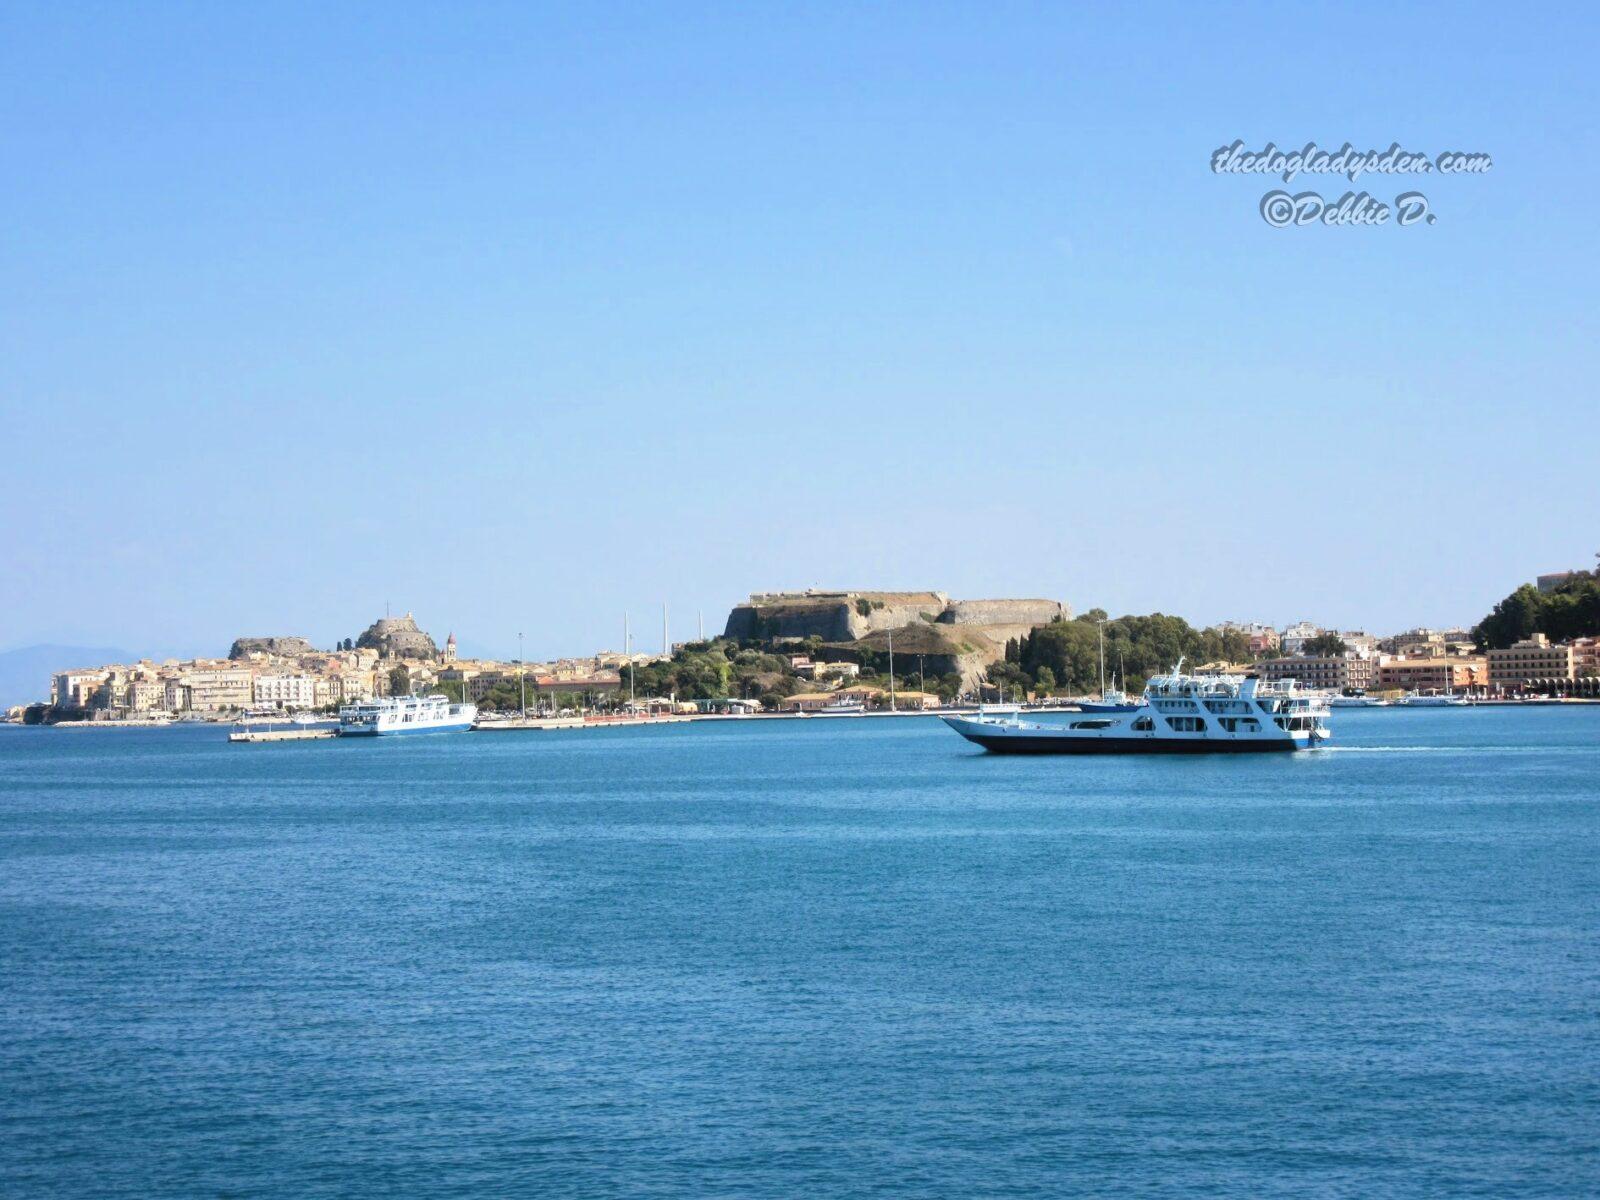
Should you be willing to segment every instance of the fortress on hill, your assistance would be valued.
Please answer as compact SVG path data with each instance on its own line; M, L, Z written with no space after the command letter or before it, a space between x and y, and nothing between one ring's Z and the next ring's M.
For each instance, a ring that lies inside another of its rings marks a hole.
M896 653L923 656L927 669L941 674L953 671L972 679L1004 655L1005 643L1055 619L1071 619L1072 609L1064 602L1045 599L953 600L941 591L812 591L756 593L730 611L724 635L735 640L777 643L819 638L833 649L886 649L891 632Z

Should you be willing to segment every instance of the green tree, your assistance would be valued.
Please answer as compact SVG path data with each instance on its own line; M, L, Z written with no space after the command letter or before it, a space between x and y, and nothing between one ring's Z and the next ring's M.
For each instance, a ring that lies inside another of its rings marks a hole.
M1578 572L1547 593L1541 593L1532 584L1523 584L1497 604L1474 630L1474 639L1480 648L1502 648L1537 633L1544 633L1553 641L1562 642L1581 637L1600 636L1600 580L1592 572Z
M1016 664L1002 661L991 664L986 673L988 682L999 687L1007 695L1020 691L1025 693L1032 690L1033 684L1032 677Z
M1302 653L1309 657L1334 657L1341 656L1347 652L1348 646L1336 633L1327 632L1303 642Z
M1120 675L1124 688L1137 691L1148 676L1171 669L1181 656L1192 665L1215 660L1237 661L1248 658L1248 637L1232 631L1197 630L1178 617L1158 613L1141 616L1125 616L1104 622L1105 663L1107 676ZM1081 695L1098 689L1100 676L1100 617L1104 611L1096 609L1069 621L1057 621L1037 628L1020 641L1020 668L1035 677L1042 667L1050 668L1058 690Z

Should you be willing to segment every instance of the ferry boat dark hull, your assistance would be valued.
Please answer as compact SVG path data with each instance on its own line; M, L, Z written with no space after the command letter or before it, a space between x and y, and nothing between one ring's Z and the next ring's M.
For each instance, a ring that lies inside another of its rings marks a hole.
M1191 754L1242 753L1290 753L1308 746L1293 739L1245 740L1153 738L1146 736L1122 737L1026 736L987 735L956 728L962 737L992 753L1017 755Z

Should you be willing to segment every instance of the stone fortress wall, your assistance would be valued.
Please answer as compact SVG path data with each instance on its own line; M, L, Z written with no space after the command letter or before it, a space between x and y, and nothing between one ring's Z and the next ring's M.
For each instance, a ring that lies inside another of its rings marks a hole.
M944 592L810 591L789 593L755 593L731 610L724 635L737 640L776 641L816 637L837 647L859 642L874 650L884 649L889 631L899 631L902 651L923 654L928 670L957 671L972 680L1003 655L1005 643L1055 619L1071 619L1072 609L1063 602L1045 599L953 600Z

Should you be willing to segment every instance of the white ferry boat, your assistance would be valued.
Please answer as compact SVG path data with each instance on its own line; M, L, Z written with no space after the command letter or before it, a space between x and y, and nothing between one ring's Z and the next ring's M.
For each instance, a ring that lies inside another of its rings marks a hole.
M943 720L960 735L990 751L1005 754L1182 753L1291 751L1309 748L1328 738L1326 696L1300 689L1296 681L1266 682L1243 675L1196 676L1181 674L1182 660L1171 674L1149 679L1140 703L1132 712L1099 714L1061 723L1024 722L1018 717L999 719L947 716Z
M1330 708L1365 708L1388 707L1390 702L1381 698L1358 694L1356 695L1335 695L1330 698Z
M477 714L476 705L453 703L443 694L417 697L411 696L365 701L340 707L338 731L339 736L377 736L464 731L470 729Z
M1450 692L1440 694L1426 695L1413 692L1403 697L1400 702L1404 707L1449 707L1464 706L1469 703L1467 696Z

